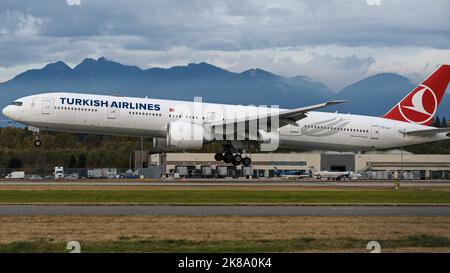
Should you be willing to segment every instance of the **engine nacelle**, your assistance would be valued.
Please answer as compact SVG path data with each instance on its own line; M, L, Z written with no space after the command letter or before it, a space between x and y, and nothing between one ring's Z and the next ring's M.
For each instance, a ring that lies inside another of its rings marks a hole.
M167 147L170 149L184 150L187 149L201 149L204 143L208 142L213 140L210 133L207 133L203 126L199 124L189 123L187 122L177 121L168 124L167 131Z
M159 149L168 149L167 143L167 139L165 138L153 138L153 147Z

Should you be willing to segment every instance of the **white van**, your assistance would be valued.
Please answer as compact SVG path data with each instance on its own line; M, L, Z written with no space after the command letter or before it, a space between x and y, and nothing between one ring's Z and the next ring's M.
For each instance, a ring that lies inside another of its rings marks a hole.
M4 178L8 179L24 179L25 177L25 172L23 171L15 171L9 174Z

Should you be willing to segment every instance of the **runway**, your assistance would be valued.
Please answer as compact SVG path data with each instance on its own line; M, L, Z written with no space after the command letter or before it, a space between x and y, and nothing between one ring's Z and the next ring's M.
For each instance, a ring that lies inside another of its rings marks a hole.
M176 206L164 205L142 206L138 205L132 206L121 206L99 205L95 206L87 205L83 206L73 205L0 205L0 216L53 216L76 215L90 216L151 215L180 216L450 216L450 206L290 206L257 206L253 205L243 206Z
M387 180L383 181L325 181L321 180L309 181L288 181L275 178L274 179L258 180L196 180L192 179L188 180L166 180L142 181L136 180L132 181L110 180L55 180L51 181L41 180L0 180L0 190L5 189L81 189L151 189L164 187L165 188L229 188L250 187L254 189L267 188L283 188L287 189L304 188L390 188L394 187L394 181ZM435 181L400 181L401 188L450 188L450 181L446 180L437 180Z

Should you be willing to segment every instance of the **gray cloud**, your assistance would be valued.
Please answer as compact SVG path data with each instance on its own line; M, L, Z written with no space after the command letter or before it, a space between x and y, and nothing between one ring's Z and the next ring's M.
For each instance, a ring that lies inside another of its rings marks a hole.
M450 50L450 18L447 13L450 9L450 1L444 0L426 1L388 0L380 6L369 6L365 0L350 0L346 1L332 0L287 0L283 1L257 0L242 1L238 0L178 0L129 0L97 0L81 1L81 5L68 5L65 0L29 1L3 0L0 10L0 68L6 68L62 60L71 63L75 63L86 57L106 56L120 61L145 67L155 64L181 64L191 61L212 61L227 68L261 65L266 69L287 74L315 74L328 68L343 69L349 66L357 76L372 72L369 68L374 65L381 67L373 50L369 54L358 51L362 48L392 48L394 53L401 47ZM314 48L323 46L355 48L355 52L340 55L336 52L313 52ZM298 60L297 52L293 51L291 56L280 52L286 48L310 48L303 61ZM344 80L338 78L335 83L328 83L334 86L341 86ZM244 58L250 62L239 64L238 58ZM264 56L254 51L260 51L273 56ZM437 55L430 62L436 65Z
M368 45L396 46L401 45L411 45L447 48L450 44L449 18L447 12L450 8L450 1L440 0L431 2L422 0L414 1L398 0L384 1L381 6L368 6L365 0L344 1L263 1L259 0L247 1L226 0L218 1L177 1L169 0L147 1L139 0L129 1L113 0L109 1L95 0L85 1L79 6L68 6L64 0L49 0L47 1L7 1L3 6L0 17L7 17L11 11L38 18L43 21L39 28L39 34L43 36L60 37L119 36L137 36L146 38L148 48L162 48L174 46L185 46L199 49L238 50L285 46L336 44L355 46Z
M368 74L369 68L375 61L373 57L361 58L355 55L353 55L346 57L334 57L328 54L323 55L317 54L313 54L313 59L304 64L300 65L298 69L302 71L307 75L326 83L332 88L337 91L344 87L344 83L356 82Z

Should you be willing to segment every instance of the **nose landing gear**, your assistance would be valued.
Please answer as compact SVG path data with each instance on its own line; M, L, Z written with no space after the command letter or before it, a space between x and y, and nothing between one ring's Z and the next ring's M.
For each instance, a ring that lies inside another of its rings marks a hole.
M40 132L39 128L37 128L29 126L30 127L27 127L28 130L33 132L33 135L35 139L34 142L34 146L36 147L40 147L42 144L41 140L39 138L39 130Z
M39 134L37 132L33 132L33 134L35 138L35 139L34 143L35 147L40 147L42 144L41 140L39 138Z
M37 139L34 141L35 148L36 147L40 147L42 144L41 140Z

